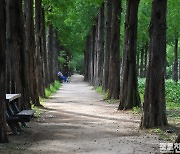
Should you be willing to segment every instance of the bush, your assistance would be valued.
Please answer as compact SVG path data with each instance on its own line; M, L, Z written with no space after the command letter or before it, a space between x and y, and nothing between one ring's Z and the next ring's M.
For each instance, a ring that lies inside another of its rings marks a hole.
M53 93L54 93L60 88L61 84L60 82L56 80L52 85L51 83L49 90L47 87L45 90L45 97L47 98Z
M166 105L167 109L180 109L180 81L177 83L172 80L166 80L166 92L165 90L166 98ZM142 103L144 101L144 97L145 83L145 79L139 79L138 86L141 99Z

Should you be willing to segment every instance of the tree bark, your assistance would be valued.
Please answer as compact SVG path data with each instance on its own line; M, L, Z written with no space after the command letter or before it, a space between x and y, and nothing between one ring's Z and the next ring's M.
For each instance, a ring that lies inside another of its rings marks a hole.
M180 143L180 133L179 133L177 138L176 139L175 143Z
M108 94L108 98L111 99L117 99L119 98L120 82L120 29L121 5L121 1L119 0L112 0L112 15L111 32L111 39L110 56L109 70L109 74L108 89L109 89Z
M94 44L93 48L94 46L94 81L93 85L96 89L97 88L98 80L98 61L97 57L98 53L97 46L98 48L98 20L97 18L95 29L95 38L94 42L95 40Z
M90 54L91 59L90 66L91 77L90 79L92 86L94 82L94 64L95 66L94 61L95 53L94 55L95 51L94 47L95 45L95 38L96 26L93 26L92 29L91 35L91 39L90 44L91 42L90 49L91 53Z
M103 3L99 11L98 18L98 37L97 52L97 59L98 65L97 63L98 67L97 65L98 68L97 77L97 85L95 86L99 87L97 86L102 86L103 71L104 55L104 3Z
M84 67L85 65L84 74L84 81L89 81L90 74L89 70L90 60L90 49L89 51L90 47L90 35L88 35L86 41L86 48L84 52Z
M178 80L178 32L176 32L175 35L175 40L174 53L174 60L173 73L173 79L176 83Z
M125 35L124 50L123 57L122 76L121 84L120 97L120 101L119 108L117 108L121 110L124 109L132 109L133 107L140 106L140 99L138 91L137 73L136 68L136 60L137 40L137 20L139 0L127 0L126 18L125 25Z
M42 8L41 11L41 30L42 34L40 35L42 35L41 40L42 51L43 55L41 56L43 56L44 66L43 71L44 79L43 83L46 88L48 87L48 69L47 60L47 56L46 41L46 34L45 29L46 31L45 24L45 19L44 8Z
M0 2L0 36L0 143L4 143L8 142L7 134L6 121L6 115L5 117L6 107L5 101L6 93L5 86L6 86L5 82L6 68L6 7L5 2L6 1L2 0Z
M36 1L35 2L35 32L36 36L35 34L36 46L36 51L37 59L36 57L37 63L37 75L36 77L38 81L38 91L40 96L45 97L45 89L44 80L43 82L44 78L44 65L43 52L45 52L41 49L43 49L42 43L42 39L43 35L42 30L43 27L41 26L42 14L42 0L38 0Z
M24 98L26 94L24 92L25 82L25 74L24 72L26 63L24 59L25 50L24 49L24 25L23 20L22 5L22 1L15 1L7 0L6 2L7 22L7 34L6 32L7 40L7 53L9 60L10 58L10 63L6 63L9 64L11 65L6 67L11 68L9 69L7 74L11 76L7 78L12 80L8 81L7 82L7 86L11 86L8 89L7 93L21 93L22 95L21 99L19 99L18 106L22 109L24 106Z
M149 30L150 38L149 60L147 73L146 80L145 92L144 97L143 112L141 122L141 128L148 128L167 125L166 109L165 100L165 81L166 59L166 16L167 4L167 0L160 1L158 0L153 0L152 5L152 10L150 28Z
M144 51L145 53L144 49L144 45L141 50L141 54L140 58L141 56L140 67L140 78L143 78L144 76Z
M54 43L53 48L54 46L53 53L54 51L53 64L54 62L53 71L53 76L54 80L58 80L58 75L57 74L59 70L58 64L58 60L60 49L60 47L58 35L58 32L55 28L54 30L54 39L53 37L54 42L53 40Z
M105 34L105 42L104 57L104 64L103 68L104 66L103 73L103 86L102 84L103 91L107 91L108 89L109 73L109 61L110 57L109 59L110 53L111 33L111 29L112 13L112 1L110 0L106 0L106 19Z
M54 79L53 81L53 28L52 24L49 23L47 36L48 38L47 44L48 56L48 63L49 69L48 67L49 73L48 72L49 76L49 78L48 76L49 80L49 84L53 83Z
M28 74L26 77L26 78L28 77L29 79L29 87L28 87L30 91L30 96L32 103L36 105L40 104L39 99L38 89L37 84L37 77L36 79L37 73L36 69L37 71L36 58L37 60L35 49L35 39L34 28L33 9L33 0L25 0L24 3L24 7L25 25L25 32L26 36L25 47L26 53L28 56L27 58L26 56L28 63Z

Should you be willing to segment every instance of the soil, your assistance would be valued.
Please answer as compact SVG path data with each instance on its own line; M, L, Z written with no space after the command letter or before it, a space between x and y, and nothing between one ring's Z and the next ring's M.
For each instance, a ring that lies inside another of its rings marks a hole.
M59 90L43 103L46 110L41 117L35 118L28 124L29 128L24 128L20 135L9 135L9 139L10 143L6 144L0 144L0 153L3 154L140 154L159 153L159 140L158 136L148 134L141 130L139 130L140 116L137 116L128 111L117 111L117 104L111 104L103 100L103 95L99 94L87 83L83 81L83 76L79 75L73 75L70 83L64 83Z

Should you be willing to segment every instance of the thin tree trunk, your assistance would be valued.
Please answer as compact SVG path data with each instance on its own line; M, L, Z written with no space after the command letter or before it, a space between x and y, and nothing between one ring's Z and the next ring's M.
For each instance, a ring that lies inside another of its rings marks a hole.
M180 143L180 133L179 133L177 138L175 142L176 143Z
M97 57L98 53L97 46L98 48L98 18L96 22L95 38L94 47L93 45L94 49L94 83L93 84L95 88L97 88L98 80L98 61Z
M148 42L146 42L145 49L145 58L144 71L144 77L146 77L147 69L147 65L148 51Z
M108 89L109 73L109 61L110 51L111 33L111 29L112 13L112 1L110 0L105 0L107 1L106 4L107 5L106 8L106 19L105 34L105 42L104 57L104 64L103 79L103 91L107 91Z
M98 69L97 80L97 85L96 85L97 87L102 85L103 71L104 55L104 3L103 3L99 11L98 20L98 38L97 53L97 59L98 65L97 63L98 67L97 65Z
M145 53L144 49L144 45L141 50L141 54L140 58L141 56L140 69L140 78L143 78L144 76L144 51Z
M137 73L136 70L136 63L137 37L137 20L139 0L127 0L126 18L125 27L125 36L124 49L123 58L122 77L121 83L120 98L120 102L118 110L119 109L130 109L137 106L140 106L140 99L138 91Z
M117 99L119 98L120 82L120 24L121 18L120 20L121 14L121 0L112 0L112 13L111 38L110 58L109 69L109 73L108 90L109 88L108 94L108 98L111 99Z
M160 1L158 0L153 0L152 7L152 11L150 28L149 32L150 36L150 41L149 60L146 81L144 100L143 109L143 113L141 121L141 127L147 128L167 125L166 109L165 100L165 81L166 59L166 18L167 0Z
M48 68L49 72L48 75L49 73L49 82L50 84L53 83L54 79L53 81L53 28L52 24L49 24L48 31L48 35L47 33L48 37L48 42L46 43L48 43L47 47L48 51L48 62L49 70Z
M5 86L6 86L5 82L6 68L6 7L5 2L6 1L2 0L0 2L0 36L0 63L1 61L0 68L0 143L4 143L8 142L7 134L6 121L6 115L5 117L6 107L5 101L6 93Z
M136 62L137 60L136 64L137 74L137 78L139 75L139 66L140 68L139 64L140 54L138 50L137 49ZM138 49L139 49L139 48L138 47Z
M41 11L41 30L42 34L40 35L42 35L41 40L42 51L43 55L42 54L44 63L43 70L43 74L44 78L43 83L45 88L46 87L47 89L48 85L48 72L47 57L47 53L46 44L46 40L45 25L45 21L44 8L42 8Z
M89 79L89 71L90 57L90 49L89 51L90 45L89 47L90 43L89 45L90 41L89 42L90 38L90 35L87 36L86 44L86 48L84 52L84 67L85 65L84 74L84 81L88 81Z
M174 60L173 73L173 79L176 83L178 80L178 32L176 32L175 35L175 41L174 54Z

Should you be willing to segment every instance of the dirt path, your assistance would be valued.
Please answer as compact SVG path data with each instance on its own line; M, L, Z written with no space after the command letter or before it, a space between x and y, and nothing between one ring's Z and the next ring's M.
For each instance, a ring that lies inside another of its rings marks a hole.
M154 153L159 151L159 141L157 136L150 135L138 130L139 122L139 117L134 117L132 114L116 110L117 105L113 104L109 104L103 100L103 96L97 94L93 88L83 81L83 77L79 75L73 75L71 83L65 83L58 92L51 97L44 105L47 109L47 110L40 119L35 119L29 124L32 128L26 128L22 134L18 136L11 136L10 139L11 143L0 147L0 153L25 154L75 154L73 153L82 154L86 153L97 154L145 154Z

